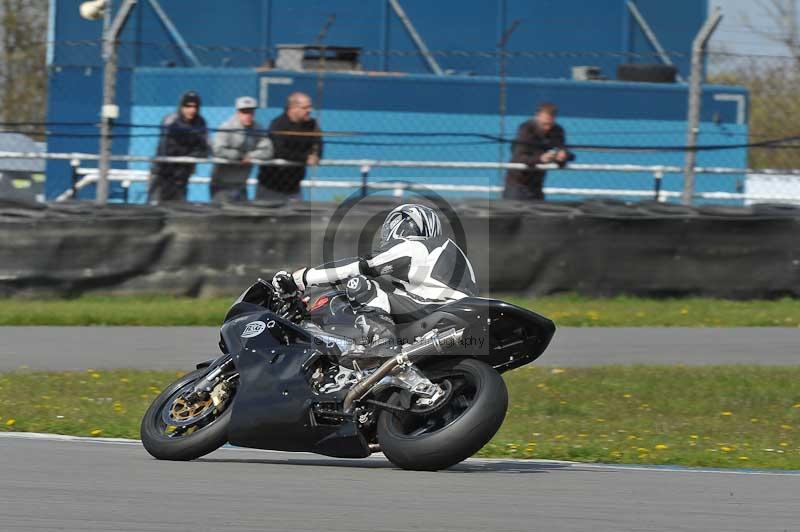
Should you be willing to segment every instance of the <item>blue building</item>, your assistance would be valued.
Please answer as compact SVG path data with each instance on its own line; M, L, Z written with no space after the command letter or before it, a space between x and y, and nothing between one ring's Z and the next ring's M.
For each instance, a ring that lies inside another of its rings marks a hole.
M529 117L539 101L556 102L571 145L635 147L680 146L685 144L688 80L691 42L708 14L705 0L636 0L634 4L674 63L679 81L672 83L616 81L618 65L660 61L626 0L489 0L468 2L449 0L238 0L224 3L211 0L140 0L121 35L117 100L121 108L114 139L115 154L153 155L160 118L174 110L180 93L193 88L203 95L202 113L213 128L230 115L235 97L245 94L259 98L258 120L265 124L280 113L287 95L297 89L313 96L324 131L341 133L326 139L325 158L472 161L508 160L509 146L496 143L496 137L512 138L518 125ZM49 141L50 152L97 152L96 124L101 101L102 65L99 42L102 24L80 19L75 1L52 0L48 122L64 124ZM705 85L703 90L700 144L743 144L747 137L747 94L743 88ZM469 184L501 184L501 172L481 170L373 169L371 178ZM650 187L650 174L594 174L566 171L549 174L548 187L643 189ZM575 148L580 162L682 165L684 156L680 151L625 152ZM700 152L697 164L742 167L747 163L745 149ZM70 186L70 168L65 162L48 164L47 197L51 199ZM287 45L325 44L327 67L313 60L299 61ZM698 190L736 191L736 176L699 176ZM316 179L358 178L358 168L323 168L313 172ZM597 79L573 80L573 68L584 66ZM681 176L665 177L664 189L681 190ZM323 200L348 191L319 190L312 197ZM505 45L506 59L501 59L500 41L512 26ZM203 199L205 190L192 191L193 198ZM208 176L209 168L199 167L198 174ZM404 135L400 133L426 133L432 136Z

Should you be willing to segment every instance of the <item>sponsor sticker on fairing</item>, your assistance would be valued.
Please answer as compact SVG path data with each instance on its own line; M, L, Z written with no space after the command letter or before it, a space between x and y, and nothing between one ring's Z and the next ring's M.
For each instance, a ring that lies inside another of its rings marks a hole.
M262 321L255 321L247 324L244 330L241 335L242 338L251 338L260 335L267 327L266 323Z

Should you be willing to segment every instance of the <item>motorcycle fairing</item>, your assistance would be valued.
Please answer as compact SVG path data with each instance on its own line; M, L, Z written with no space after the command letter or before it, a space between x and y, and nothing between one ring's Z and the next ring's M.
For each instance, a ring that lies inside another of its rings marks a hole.
M227 437L231 444L244 447L291 451L303 451L338 457L361 458L370 454L367 442L352 419L342 419L341 423L318 422L312 408L317 403L341 403L346 391L330 394L315 394L310 383L311 368L305 364L309 358L318 356L327 346L315 342L312 336L290 322L263 310L238 316L223 326L222 336L228 347L237 342L240 346L239 352L231 352L240 377ZM240 338L247 324L257 320L274 325L253 338Z
M448 355L473 357L482 360L501 372L507 371L534 361L545 351L555 332L555 324L547 318L536 313L499 300L476 297L467 297L441 306L424 317L408 323L398 323L396 329L398 343L403 344L409 343L433 329L444 330L451 328L466 328L460 349L448 350ZM339 334L348 334L348 324L356 332L352 324L355 318L344 295L338 290L328 290L322 293L332 302L342 298L347 306L339 309L332 304L318 309L311 313L311 319L327 330L334 324Z
M485 338L484 349L478 349L475 357L492 366L501 373L527 364L537 359L545 350L551 341L556 329L554 322L534 312L499 300L475 297L469 297L455 301L441 308L440 311L453 315L468 323L464 336L467 341L471 338Z

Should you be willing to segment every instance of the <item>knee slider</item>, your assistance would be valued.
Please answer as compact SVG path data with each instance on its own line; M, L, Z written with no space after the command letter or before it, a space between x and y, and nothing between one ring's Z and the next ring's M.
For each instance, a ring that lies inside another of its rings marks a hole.
M347 282L345 289L346 294L351 303L362 305L367 303L376 297L377 293L376 288L374 283L362 275L361 275L350 278Z

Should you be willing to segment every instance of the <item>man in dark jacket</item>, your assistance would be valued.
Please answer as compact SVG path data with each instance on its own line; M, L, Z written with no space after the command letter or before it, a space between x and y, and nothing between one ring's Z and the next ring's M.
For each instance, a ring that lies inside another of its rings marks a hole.
M288 96L284 113L273 120L268 128L274 149L274 158L302 163L303 166L263 166L259 168L256 199L300 199L300 182L304 179L306 172L306 165L316 165L321 158L323 145L319 127L315 119L311 117L312 103L309 96L298 91Z
M555 122L558 107L551 103L542 103L537 109L536 116L520 125L515 142L512 145L512 162L526 164L532 167L540 163L555 163L563 167L567 161L574 160L574 155L566 149L566 138L564 129ZM529 170L507 170L503 199L528 200L544 200L543 185L546 171L533 168Z
M205 120L200 114L200 97L196 91L188 91L181 96L177 112L165 116L162 122L159 142L156 156L186 156L204 158L208 156L207 128ZM157 203L163 201L178 200L185 201L188 181L195 169L195 164L177 163L163 163L157 162L152 165L149 192L149 203Z

